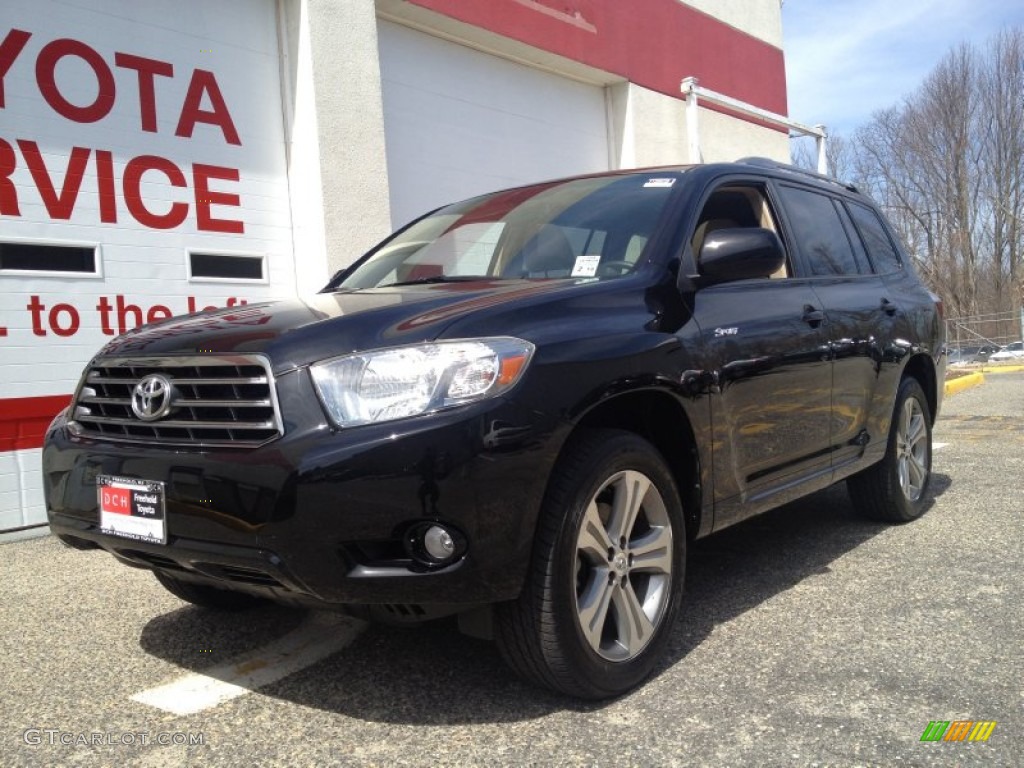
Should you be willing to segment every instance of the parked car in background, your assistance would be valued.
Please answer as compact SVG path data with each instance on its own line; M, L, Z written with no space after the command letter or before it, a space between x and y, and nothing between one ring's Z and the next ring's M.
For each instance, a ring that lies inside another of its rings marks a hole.
M964 346L950 346L947 351L948 359L948 364L957 366L974 364L987 362L991 354L998 351L1000 347L988 344L979 346L974 345Z
M947 350L947 365L952 366L964 366L975 362L975 354L967 348L951 348Z
M989 360L993 362L1001 362L1019 360L1024 360L1024 342L1014 342L1003 347L998 351L990 355Z
M625 171L561 180L489 194L440 209L408 225L337 276L315 297L212 311L144 326L113 340L87 365L71 405L47 429L42 474L51 530L70 546L106 550L125 564L150 569L171 593L203 607L237 610L260 598L338 610L385 621L419 621L456 613L465 631L495 638L505 660L527 680L590 700L621 694L645 679L658 664L680 612L688 542L843 480L858 511L874 519L904 524L927 511L932 454L931 430L942 401L945 358L941 302L923 286L878 207L850 186L774 162L755 159L738 163Z
M986 344L973 349L973 362L978 363L982 363L987 362L991 355L999 350L999 346L992 344Z

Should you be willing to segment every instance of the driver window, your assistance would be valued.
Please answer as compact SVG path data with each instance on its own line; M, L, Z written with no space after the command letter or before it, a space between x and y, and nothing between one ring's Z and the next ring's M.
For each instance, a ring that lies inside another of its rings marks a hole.
M779 232L766 196L761 188L750 186L724 186L714 191L705 204L699 217L691 242L694 258L699 258L700 249L708 235L717 230L731 228L759 227ZM788 267L784 264L781 269L769 276L773 279L788 277Z

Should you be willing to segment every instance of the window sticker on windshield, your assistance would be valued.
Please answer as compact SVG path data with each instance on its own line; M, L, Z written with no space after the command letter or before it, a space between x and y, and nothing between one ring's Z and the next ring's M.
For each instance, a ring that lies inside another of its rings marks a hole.
M645 188L671 188L674 184L676 180L675 178L650 178L644 185Z
M595 276L601 259L601 255L581 255L576 258L570 277L591 277Z

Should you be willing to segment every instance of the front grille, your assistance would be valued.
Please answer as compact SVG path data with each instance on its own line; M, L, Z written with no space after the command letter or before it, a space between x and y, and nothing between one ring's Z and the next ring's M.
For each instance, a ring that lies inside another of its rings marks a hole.
M126 442L204 447L210 446L254 447L280 436L282 432L272 376L265 360L257 356L204 356L185 358L124 358L99 360L88 369L76 397L73 418L75 433L84 436ZM170 384L170 410L155 420L142 420L132 407L133 394L138 384L152 374L157 374Z

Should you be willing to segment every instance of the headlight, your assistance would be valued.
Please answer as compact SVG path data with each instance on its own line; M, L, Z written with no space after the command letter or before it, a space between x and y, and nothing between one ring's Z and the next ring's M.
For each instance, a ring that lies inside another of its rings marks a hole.
M535 349L533 343L509 337L446 341L353 354L324 361L311 366L311 373L318 393L329 415L338 426L347 427L409 417L494 397L512 388L523 375Z

